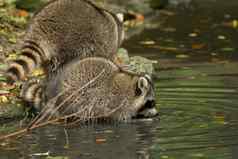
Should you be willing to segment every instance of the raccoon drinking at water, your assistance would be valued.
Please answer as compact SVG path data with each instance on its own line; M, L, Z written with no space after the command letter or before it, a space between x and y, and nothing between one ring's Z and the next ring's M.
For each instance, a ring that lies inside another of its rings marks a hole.
M148 76L144 75L134 74L123 70L115 61L117 49L123 41L124 33L121 18L106 10L95 5L92 1L86 0L54 0L47 5L34 16L32 21L25 36L21 54L18 59L12 62L6 72L6 75L11 83L20 80L25 80L30 72L37 67L42 67L46 73L46 82L37 82L34 80L27 81L24 85L21 94L22 98L29 104L33 104L33 107L40 111L42 109L46 107L53 112L62 115L76 112L80 118L86 118L108 117L120 120L127 120L139 115L150 116L157 114L154 103L154 91L151 80ZM49 105L53 105L51 110Z

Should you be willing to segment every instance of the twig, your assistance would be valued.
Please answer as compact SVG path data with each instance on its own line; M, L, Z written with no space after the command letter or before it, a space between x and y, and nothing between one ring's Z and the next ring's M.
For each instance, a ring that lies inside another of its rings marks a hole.
M51 111L51 115L48 118L49 121L54 113L55 115L55 111L56 112L71 98L82 90L86 88L91 84L97 80L105 71L106 70L102 70L99 75L98 75L87 83L85 85L74 92L69 96L60 104L55 108L54 109L52 113ZM48 111L47 106L44 108L46 108L43 112L42 110L42 113L39 114L37 118L36 116L36 120L33 120L33 122L30 122L32 123L28 126L29 128L35 124L39 123L42 120L49 114L45 113L44 115L43 113L46 111L47 108ZM56 97L58 97L63 94L61 92L61 94ZM41 114L43 114L43 115L41 117ZM55 99L54 97L53 99Z

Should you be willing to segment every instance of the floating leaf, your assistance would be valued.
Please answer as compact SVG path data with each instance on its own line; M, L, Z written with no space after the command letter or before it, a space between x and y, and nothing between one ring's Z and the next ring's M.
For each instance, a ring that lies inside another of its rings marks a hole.
M101 144L106 142L107 140L104 138L97 138L96 140L96 144Z
M148 41L141 41L140 44L147 45L154 45L155 43L155 41L150 40Z
M176 58L189 58L189 55L183 54L178 54L180 55L176 55Z
M216 38L220 40L225 40L227 38L225 37L226 36L220 35Z
M199 43L197 44L192 44L192 49L201 49L205 47L207 45L203 43Z
M32 156L49 156L50 154L49 150L48 152L42 153L36 153L29 155Z
M228 47L224 48L221 48L221 51L225 51L228 52L236 50L233 48Z
M225 117L224 113L220 112L217 112L214 117L214 118L217 124L218 123L223 125L227 123L225 121Z
M168 32L174 32L178 29L171 27L166 27L168 28L164 28L163 31Z
M48 159L70 159L67 157L62 156L58 156L52 157L53 156L48 156L48 157L45 158Z
M227 27L231 27L235 29L238 27L238 20L234 19L234 20L227 22L222 23L222 25Z
M197 154L192 154L192 156L201 158L204 157L204 154L200 153L195 153Z
M232 23L233 28L237 28L238 26L238 20L233 20Z
M191 33L190 32L189 37L197 37L199 35L196 33Z

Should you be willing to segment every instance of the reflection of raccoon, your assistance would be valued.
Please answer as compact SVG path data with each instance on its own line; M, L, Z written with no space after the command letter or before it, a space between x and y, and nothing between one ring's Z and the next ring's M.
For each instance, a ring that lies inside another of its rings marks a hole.
M14 82L18 80L24 80L28 74L36 67L41 66L50 74L63 65L74 59L80 59L93 56L102 57L113 60L116 52L123 39L123 31L122 24L117 16L116 16L110 12L98 7L88 0L54 0L47 5L35 15L26 33L20 57L16 60L12 62L6 72L6 76L9 78L8 82Z
M104 118L106 117L118 120L129 120L134 117L151 117L156 115L157 113L155 106L155 95L153 85L149 76L145 75L137 75L122 71L121 69L109 60L103 58L92 57L77 61L73 61L67 64L64 68L57 72L56 76L46 80L49 82L44 82L30 81L24 85L21 94L22 98L29 104L32 104L39 112L45 105L47 112L59 115L67 115L76 113L76 116L82 120L85 120L99 118Z

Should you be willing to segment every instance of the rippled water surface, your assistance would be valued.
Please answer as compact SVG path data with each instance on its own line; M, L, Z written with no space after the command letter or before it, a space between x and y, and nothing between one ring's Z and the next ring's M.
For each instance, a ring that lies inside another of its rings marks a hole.
M232 22L238 18L238 2L234 0L229 1L209 2L198 3L194 2L190 5L185 4L171 9L171 14L167 13L160 27L156 27L161 17L153 19L144 31L125 42L125 47L133 54L139 54L160 61L156 67L155 79L157 95L157 105L160 111L160 121L140 121L130 124L116 124L88 126L65 130L60 127L48 127L40 129L17 140L3 150L0 151L0 155L10 159L15 158L47 158L43 156L39 157L39 153L45 153L49 152L50 156L64 156L69 158L96 159L150 159L148 158L163 159L238 159L238 153L238 54L237 50L238 38L238 28L232 26ZM150 41L150 45L146 45L146 41Z

